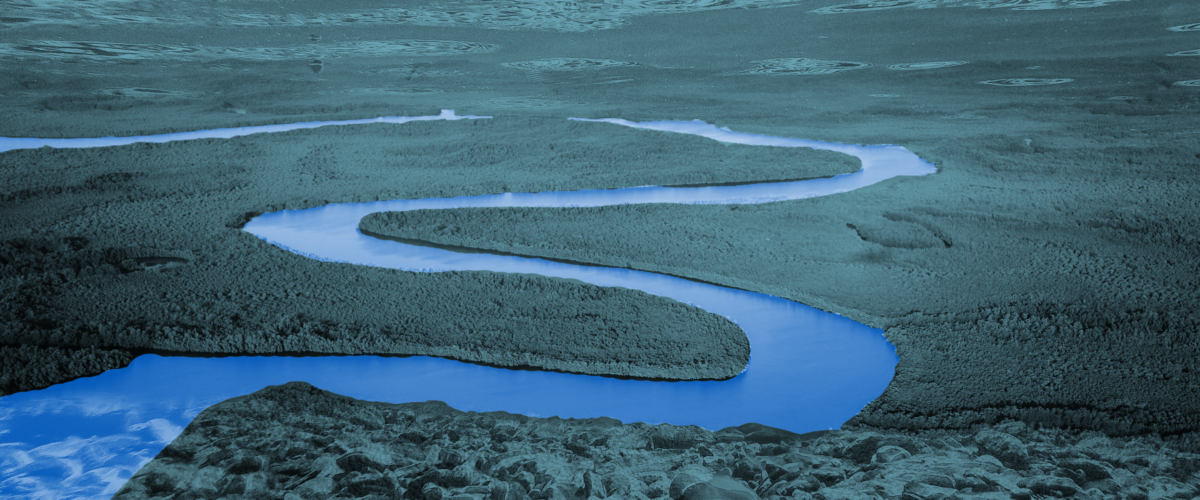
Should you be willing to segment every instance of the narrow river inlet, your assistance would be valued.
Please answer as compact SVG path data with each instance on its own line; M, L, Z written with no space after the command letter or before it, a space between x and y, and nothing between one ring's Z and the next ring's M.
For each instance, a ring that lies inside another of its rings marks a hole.
M761 203L821 196L865 187L891 177L932 174L935 167L900 146L861 146L741 133L702 122L632 122L616 119L601 119L616 126L691 134L729 143L831 150L860 157L863 167L856 173L803 181L692 188L639 187L569 192L513 193L467 197L336 204L264 214L250 221L244 229L269 243L313 259L419 272L480 271L533 274L578 280L601 286L630 288L681 301L729 318L745 331L751 344L751 359L744 373L728 381L663 382L495 368L431 357L250 357L194 358L141 356L126 368L48 388L0 398L1 442L19 441L22 448L53 447L63 464L23 474L96 483L98 492L114 492L141 464L156 455L203 407L276 384L303 380L323 389L359 399L393 402L439 400L465 411L503 411L541 417L580 418L606 416L626 422L667 423L716 429L753 422L800 432L837 428L883 392L892 378L898 357L880 330L782 298L633 270L573 265L536 259L485 254L465 254L377 239L357 230L359 219L373 212L466 207L587 207L635 203L731 204ZM41 147L88 147L243 135L323 126L421 120L486 119L490 116L458 116L448 109L438 116L385 118L215 130L141 137L90 139L0 139L0 150ZM0 473L0 493L10 489L8 473Z

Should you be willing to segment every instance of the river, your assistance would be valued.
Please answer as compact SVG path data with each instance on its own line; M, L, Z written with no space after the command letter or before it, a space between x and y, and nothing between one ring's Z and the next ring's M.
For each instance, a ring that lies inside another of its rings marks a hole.
M569 278L597 285L633 288L684 302L727 317L743 328L751 343L751 360L745 372L729 381L655 382L548 372L507 370L429 357L246 357L200 358L141 356L125 369L0 399L0 496L59 491L78 497L108 497L206 406L271 385L297 380L358 399L395 402L441 400L460 410L510 412L543 417L611 417L626 422L693 424L714 430L751 421L800 432L836 428L881 394L892 378L898 358L881 331L786 299L639 271L572 265L542 260L484 254L463 254L372 238L357 231L358 219L372 212L437 208L521 206L580 207L633 203L761 203L818 196L857 189L899 175L924 175L935 171L933 166L900 146L860 146L735 132L696 120L687 122L635 122L602 118L612 125L699 135L724 142L767 146L823 148L860 157L863 167L859 172L804 181L696 188L635 187L609 190L504 194L451 198L338 204L264 214L250 221L244 229L268 242L310 258L422 272L485 270ZM233 136L326 126L445 119L486 119L491 117L459 116L446 109L441 115L291 124L135 137L88 139L0 139L0 150L42 147L102 147L122 144Z

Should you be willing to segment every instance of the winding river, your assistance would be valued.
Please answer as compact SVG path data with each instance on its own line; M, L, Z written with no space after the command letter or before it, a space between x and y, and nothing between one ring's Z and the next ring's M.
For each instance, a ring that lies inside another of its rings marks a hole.
M632 288L681 301L729 318L744 329L752 346L748 369L732 380L717 382L654 382L547 372L505 370L431 357L255 357L189 358L139 357L129 367L45 389L0 398L0 496L57 491L80 497L110 495L175 436L203 407L274 384L301 379L321 388L360 399L395 402L439 400L465 411L505 411L543 417L613 417L625 422L692 424L714 430L751 421L801 432L838 427L879 395L891 380L898 357L879 330L781 298L632 270L569 265L545 260L483 254L463 254L366 237L357 230L358 219L372 212L438 208L515 206L582 207L634 203L760 203L825 195L860 188L899 175L924 175L936 171L932 165L899 146L860 146L740 133L701 122L635 122L600 119L617 126L692 134L730 143L832 150L860 157L864 168L857 172L816 180L699 188L642 187L568 192L514 193L468 197L338 204L265 214L250 221L244 229L274 245L314 259L423 272L485 270L575 279L596 285ZM447 110L436 116L383 118L213 130L154 136L90 139L0 139L0 150L36 147L87 147L233 136L335 125L491 118L482 116L458 116Z

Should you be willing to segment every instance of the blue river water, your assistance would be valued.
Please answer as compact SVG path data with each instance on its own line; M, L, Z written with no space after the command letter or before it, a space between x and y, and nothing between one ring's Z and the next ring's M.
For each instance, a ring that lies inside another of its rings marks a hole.
M735 379L717 382L654 382L548 372L506 370L429 357L246 357L200 358L141 356L128 367L45 389L0 398L0 497L106 498L174 438L199 411L213 403L287 381L302 380L321 388L360 399L395 402L440 400L464 411L505 411L543 417L613 417L625 422L668 423L718 429L751 421L801 432L838 427L884 391L894 372L896 353L879 330L781 298L638 271L569 265L542 260L481 254L462 254L370 238L356 230L360 218L372 212L437 208L518 206L575 207L635 203L760 203L825 195L860 188L897 175L922 175L934 172L933 166L899 146L860 146L740 133L701 122L634 122L603 118L612 125L692 134L730 143L834 150L862 158L863 168L855 173L805 181L701 188L638 187L610 190L505 194L452 198L339 204L265 214L250 221L244 229L268 242L310 258L422 272L485 270L569 278L601 286L633 288L688 303L731 319L745 330L752 347L748 368ZM439 119L485 119L490 117L458 116L447 110L437 116L318 122L137 137L90 139L0 139L0 150L35 147L97 147L133 143L234 136L323 126Z

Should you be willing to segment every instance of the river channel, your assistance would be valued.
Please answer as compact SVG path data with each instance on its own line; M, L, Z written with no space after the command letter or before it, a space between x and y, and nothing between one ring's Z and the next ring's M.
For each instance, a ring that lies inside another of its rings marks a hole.
M762 203L826 195L861 188L894 176L931 174L936 168L902 147L849 145L735 132L699 121L632 122L616 119L599 119L617 126L692 134L730 143L832 150L860 157L863 167L859 172L803 181L692 188L634 187L621 189L487 195L468 197L338 204L264 214L250 221L244 229L269 243L313 259L422 272L482 270L569 278L601 286L632 288L687 303L729 318L745 331L751 343L751 359L744 373L727 381L661 382L546 372L501 369L429 357L242 357L202 358L141 356L126 368L32 392L0 397L0 495L31 491L26 487L67 481L77 493L110 494L159 451L205 406L268 386L301 379L326 390L360 399L394 402L440 400L464 411L504 411L542 417L611 417L626 422L692 424L713 430L753 421L798 432L837 428L885 390L899 358L880 330L782 298L634 270L572 265L538 259L474 253L466 254L378 239L358 232L358 220L372 212L461 207L583 207L635 203ZM89 139L0 139L0 151L33 147L99 147L132 143L223 137L325 126L441 119L486 119L491 117L459 116L448 110L437 116L384 118L229 129L137 137Z

